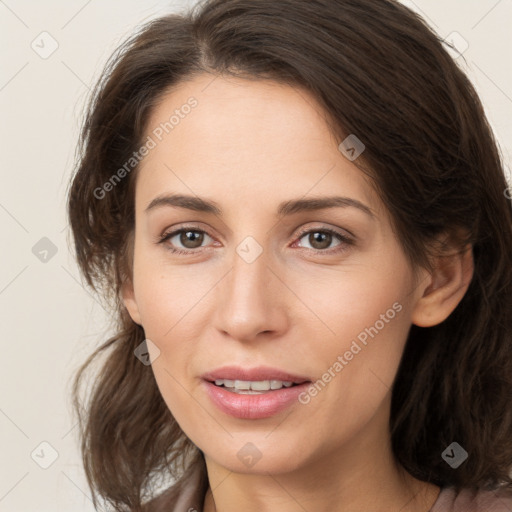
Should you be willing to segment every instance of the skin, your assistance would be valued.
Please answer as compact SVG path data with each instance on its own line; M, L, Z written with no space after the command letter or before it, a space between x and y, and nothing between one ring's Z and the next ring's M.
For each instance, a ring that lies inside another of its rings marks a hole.
M414 479L393 462L388 426L392 385L411 324L430 326L445 320L464 295L473 272L471 251L437 260L434 271L412 268L392 230L388 212L360 170L338 150L338 142L330 133L319 105L308 92L269 81L249 81L203 74L169 92L152 113L146 136L193 95L198 105L144 157L137 179L133 278L123 289L123 300L133 320L143 326L146 335L160 351L151 367L164 400L184 432L204 452L210 485L204 504L206 512L257 511L428 511L438 496L439 488ZM317 380L347 351L360 332L376 323L397 302L403 309L307 404L298 403L267 419L239 420L221 412L206 395L200 375L230 363L248 367L267 365ZM286 200L336 195L357 199L373 211L373 217L354 207L338 207L277 217L277 205ZM219 215L166 206L144 211L153 199L165 193L187 194L215 201L223 211ZM155 243L159 236L179 228L185 223L206 232L201 244L177 235L163 243ZM320 243L310 234L300 235L300 228L321 230L328 227L353 236L353 244L341 243L335 236ZM250 235L262 249L261 255L249 264L236 253L237 246ZM250 469L239 460L236 453L250 441L263 455ZM173 246L190 254L174 254L167 249Z

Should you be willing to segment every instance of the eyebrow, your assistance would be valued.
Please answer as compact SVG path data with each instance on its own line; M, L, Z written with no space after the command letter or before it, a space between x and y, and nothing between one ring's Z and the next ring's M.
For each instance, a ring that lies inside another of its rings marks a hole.
M320 197L304 199L295 199L282 202L277 209L278 216L286 216L306 211L313 211L330 208L340 207L344 208L349 207L353 207L362 211L373 219L375 215L371 208L359 201L353 198L338 196L333 196L329 197ZM145 210L146 213L157 208L164 207L177 207L200 212L209 213L219 216L222 216L222 210L216 202L195 196L179 194L171 194L158 196L152 200Z

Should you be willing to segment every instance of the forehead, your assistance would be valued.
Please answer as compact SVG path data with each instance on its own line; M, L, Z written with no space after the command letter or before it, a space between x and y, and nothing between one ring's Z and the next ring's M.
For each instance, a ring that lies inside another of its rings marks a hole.
M182 83L165 94L150 115L144 139L151 138L155 144L141 163L137 186L139 200L146 204L158 193L169 191L206 196L223 196L227 199L235 191L250 201L281 202L283 198L338 193L352 196L377 208L377 200L363 173L338 150L338 142L326 123L326 113L309 93L303 89L270 81L229 78L204 74Z

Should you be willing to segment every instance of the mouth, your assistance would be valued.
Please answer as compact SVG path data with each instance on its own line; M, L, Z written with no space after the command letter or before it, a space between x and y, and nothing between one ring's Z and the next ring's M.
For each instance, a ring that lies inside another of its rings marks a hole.
M203 374L204 389L214 405L222 412L236 418L249 420L268 418L299 402L298 398L306 389L312 381L307 377L295 375L288 372L273 368L265 367L246 369L239 367L223 367L208 373Z
M292 387L297 386L304 382L296 382L276 380L247 381L242 380L217 379L214 381L208 381L216 386L225 389L230 392L238 394L261 394Z
M295 386L311 381L308 377L295 375L283 370L269 367L245 368L237 366L226 366L201 375L203 379L219 387L223 387L228 390L239 393L252 394L249 392L259 393L272 391Z

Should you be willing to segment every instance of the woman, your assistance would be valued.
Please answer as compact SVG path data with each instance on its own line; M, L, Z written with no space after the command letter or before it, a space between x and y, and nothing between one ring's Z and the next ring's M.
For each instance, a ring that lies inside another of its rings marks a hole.
M385 0L210 0L186 16L173 15L152 21L115 52L96 88L84 123L79 163L70 189L68 208L78 263L89 285L113 300L119 330L90 357L77 377L74 393L81 422L85 471L94 495L119 510L195 510L227 512L234 510L434 511L512 510L512 341L512 212L498 149L474 88L424 22L401 4ZM105 357L87 402L82 406L79 392L86 370L103 353Z

